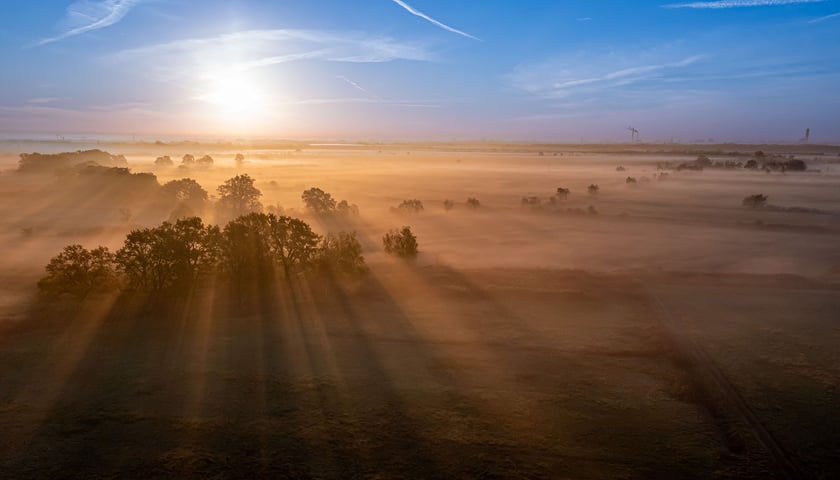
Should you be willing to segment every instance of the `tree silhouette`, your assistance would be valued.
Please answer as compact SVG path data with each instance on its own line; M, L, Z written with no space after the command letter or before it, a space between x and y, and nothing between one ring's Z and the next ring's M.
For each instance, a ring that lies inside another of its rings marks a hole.
M560 200L566 200L570 194L570 189L561 187L558 187L556 191L555 197Z
M52 258L46 267L47 275L38 282L38 287L42 294L53 296L69 295L78 299L82 299L94 292L107 290L115 285L116 278L113 266L114 257L108 249L102 246L89 250L77 244L65 247L57 256Z
M755 194L745 197L742 201L742 205L745 207L757 209L765 206L768 199L768 196L761 194Z
M453 209L455 205L454 201L453 201L449 199L445 199L443 203L443 204L445 211L448 211Z
M229 179L216 189L220 197L219 202L220 207L234 217L239 217L246 214L254 212L258 212L262 210L262 205L259 200L260 196L262 195L261 191L254 186L254 181L248 174L242 174Z
M478 199L471 197L466 200L466 206L471 209L476 209L480 208L481 205Z
M234 159L235 163L237 167L241 167L244 164L245 158L241 153L237 153Z
M333 198L332 195L322 190L323 189L313 187L303 192L301 197L306 207L314 213L317 214L322 215L334 212L336 208L336 202Z
M182 158L182 165L190 165L195 164L195 159L194 155L190 154L185 154Z
M319 247L318 258L322 267L332 272L338 272L348 274L358 274L367 271L362 253L362 247L356 236L355 232L353 233L340 232L337 234L327 234L322 240Z
M268 213L266 217L270 247L273 257L280 263L287 277L295 270L302 269L312 265L318 251L319 236L311 230L310 226L301 220L286 216L277 217Z
M158 157L157 157L154 163L158 166L172 166L175 164L174 163L170 156L166 155Z
M197 213L202 211L208 198L208 192L196 181L190 178L182 178L184 179L173 180L166 183L162 186L161 191L163 195L170 204L183 205L187 207L189 211Z
M204 155L197 160L197 164L201 166L205 166L206 167L211 166L215 163L212 157L208 155Z
M383 245L386 252L398 256L405 258L413 258L417 256L418 252L418 245L416 237L412 232L409 226L404 226L400 229L394 229L385 234L383 238Z
M599 186L596 184L590 184L587 188L588 193L592 195L594 195L598 193L599 191Z
M391 211L395 213L406 214L410 214L419 213L423 211L424 207L421 201L417 199L412 199L408 200L404 200L401 204L396 207L392 207Z

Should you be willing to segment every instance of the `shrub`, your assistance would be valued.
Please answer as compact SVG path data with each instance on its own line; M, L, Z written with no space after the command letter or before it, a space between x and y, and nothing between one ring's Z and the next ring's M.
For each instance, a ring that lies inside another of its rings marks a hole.
M422 212L425 209L421 201L417 199L412 199L410 200L404 200L401 204L396 207L392 207L391 211L395 213L408 214L414 214Z
M745 197L742 201L742 206L750 208L761 208L765 206L768 199L768 196L761 194L753 194Z
M479 200L471 197L466 200L466 206L469 208L473 209L477 209L481 207Z
M443 206L446 212L453 209L455 204L454 201L450 200L451 199L447 199L443 201Z
M587 188L587 190L590 195L594 195L598 193L599 191L599 186L596 184L590 184Z
M626 179L626 183L629 184L634 185L638 182L637 181L634 177L629 177L629 175Z
M557 199L563 200L567 199L570 194L570 189L561 187L558 187L555 195Z
M400 229L394 229L385 234L383 238L383 245L386 252L390 254L405 258L413 258L417 256L418 252L418 245L416 237L411 231L410 226L404 226Z

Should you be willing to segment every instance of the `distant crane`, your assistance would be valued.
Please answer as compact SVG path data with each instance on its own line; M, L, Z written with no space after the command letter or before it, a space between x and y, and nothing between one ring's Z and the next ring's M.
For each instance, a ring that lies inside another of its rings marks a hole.
M631 126L626 128L631 132L631 141L634 143L638 142L639 136L638 137L639 131L635 128Z

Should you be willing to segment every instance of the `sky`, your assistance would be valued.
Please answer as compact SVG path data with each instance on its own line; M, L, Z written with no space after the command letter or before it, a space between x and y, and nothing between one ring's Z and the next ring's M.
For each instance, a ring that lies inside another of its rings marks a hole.
M592 142L629 142L631 125L645 142L796 142L810 127L812 142L840 142L840 0L735 0L682 2L678 0L140 0L5 0L0 7L0 136L13 137L85 134L171 138L312 138L376 140L454 140Z

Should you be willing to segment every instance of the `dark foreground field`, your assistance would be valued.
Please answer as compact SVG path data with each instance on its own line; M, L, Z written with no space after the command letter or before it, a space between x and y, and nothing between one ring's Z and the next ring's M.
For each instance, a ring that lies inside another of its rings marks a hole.
M258 292L250 302L231 302L224 285L209 286L172 306L149 307L146 300L125 298L86 304L78 314L61 318L37 308L23 325L5 329L0 350L0 466L3 478L485 478L838 478L840 471L833 458L840 445L838 335L832 312L840 311L839 288L795 277L664 274L640 277L553 270L467 270L390 263L375 265L365 280L349 286L312 282Z

